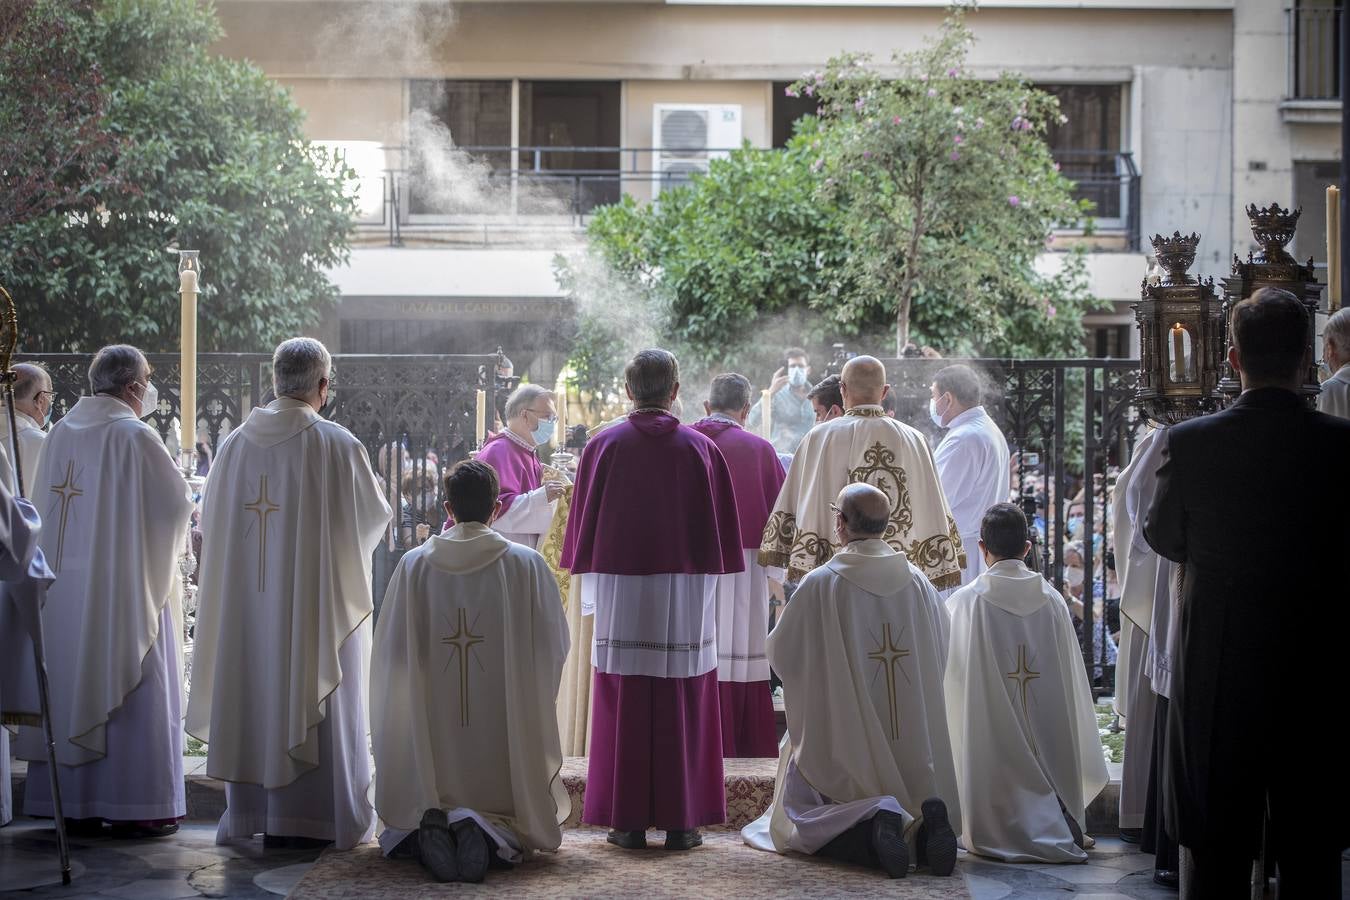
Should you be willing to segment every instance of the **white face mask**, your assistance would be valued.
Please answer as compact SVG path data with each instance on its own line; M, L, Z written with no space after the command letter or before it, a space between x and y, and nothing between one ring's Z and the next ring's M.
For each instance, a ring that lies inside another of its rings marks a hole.
M1084 569L1080 566L1070 566L1065 568L1064 572L1066 583L1072 587L1077 587L1083 584L1084 578Z
M930 398L929 411L930 417L935 425L940 428L946 427L943 422L943 416L938 412L937 405L937 398Z
M158 394L157 389L152 382L147 382L141 399L141 411L138 418L144 419L148 417L157 410L158 402Z
M790 385L798 388L806 386L808 383L807 371L805 367L799 366L790 366L788 372Z

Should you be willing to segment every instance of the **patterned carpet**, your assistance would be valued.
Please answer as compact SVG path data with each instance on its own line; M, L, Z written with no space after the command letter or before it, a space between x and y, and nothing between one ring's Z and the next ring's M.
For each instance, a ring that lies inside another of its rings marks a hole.
M750 759L724 759L728 821L723 825L709 829L715 831L736 831L758 818L768 807L772 799L777 759ZM586 758L570 757L564 760L562 771L564 783L572 802L571 814L563 827L568 829L580 827L584 799L585 779L588 762Z
M656 848L643 852L623 851L606 843L604 831L587 828L567 831L559 853L542 855L510 872L491 871L483 885L435 884L416 862L384 860L372 844L349 852L326 851L288 896L294 900L381 900L397 898L488 895L505 898L728 898L757 898L885 896L926 900L967 900L971 897L960 874L947 878L914 875L891 882L881 873L819 859L778 855L748 848L736 833L705 834L705 846L685 853L668 853Z

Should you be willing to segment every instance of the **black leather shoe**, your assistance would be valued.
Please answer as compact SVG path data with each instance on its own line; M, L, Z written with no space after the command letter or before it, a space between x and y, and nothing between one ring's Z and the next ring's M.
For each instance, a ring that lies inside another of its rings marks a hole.
M439 882L456 882L460 880L457 851L454 838L451 833L445 812L440 809L428 809L422 817L417 834L418 840L418 854L421 865Z
M126 822L126 823L111 823L111 838L118 840L133 840L171 836L179 831L179 827L177 823L154 825Z
M703 841L701 834L696 828L688 830L667 830L664 846L666 850L679 851L689 850L702 845Z
M646 836L645 831L628 831L613 829L608 832L607 841L626 850L638 850L647 848Z
M1142 837L1142 828L1119 828L1119 836L1122 841L1132 844L1140 844Z
M461 880L470 883L482 883L488 867L489 855L496 843L491 841L481 827L471 819L465 818L450 825L456 848L457 864Z
M1153 876L1153 881L1158 884L1173 889L1179 889L1179 872L1175 870L1161 869L1156 869Z
M97 817L90 818L65 818L65 826L67 835L71 837L100 837L103 833L104 819Z
M881 868L893 879L906 877L909 867L909 856L908 849L904 836L904 819L899 815L891 811L883 810L875 814L871 821L870 842Z
M939 798L930 798L921 804L922 820L916 840L916 862L919 867L927 866L933 875L948 876L954 871L957 857L957 840L950 824L945 803Z

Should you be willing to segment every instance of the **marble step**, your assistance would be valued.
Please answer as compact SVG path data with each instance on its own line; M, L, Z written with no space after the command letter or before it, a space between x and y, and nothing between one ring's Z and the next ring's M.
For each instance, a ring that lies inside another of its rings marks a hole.
M724 763L728 821L712 830L737 830L761 815L771 801L777 764L777 759L727 759ZM225 784L205 775L205 757L185 757L185 781L188 821L217 822L225 808ZM1088 808L1088 830L1092 835L1117 835L1120 764L1108 764L1112 780ZM564 827L573 828L580 824L587 772L587 760L583 757L571 757L564 761L562 776L572 801L572 812ZM22 810L22 796L26 775L26 764L15 760L13 774L15 810Z

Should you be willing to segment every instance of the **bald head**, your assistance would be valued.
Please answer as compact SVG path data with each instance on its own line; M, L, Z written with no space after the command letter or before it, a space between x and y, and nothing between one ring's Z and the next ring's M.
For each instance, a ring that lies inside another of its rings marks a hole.
M886 494L872 485L860 482L847 485L839 493L836 504L843 522L841 531L845 541L881 538L885 532L890 516L890 502Z
M843 368L840 383L845 409L861 405L879 405L887 390L885 367L879 360L870 356L857 356L847 362Z

